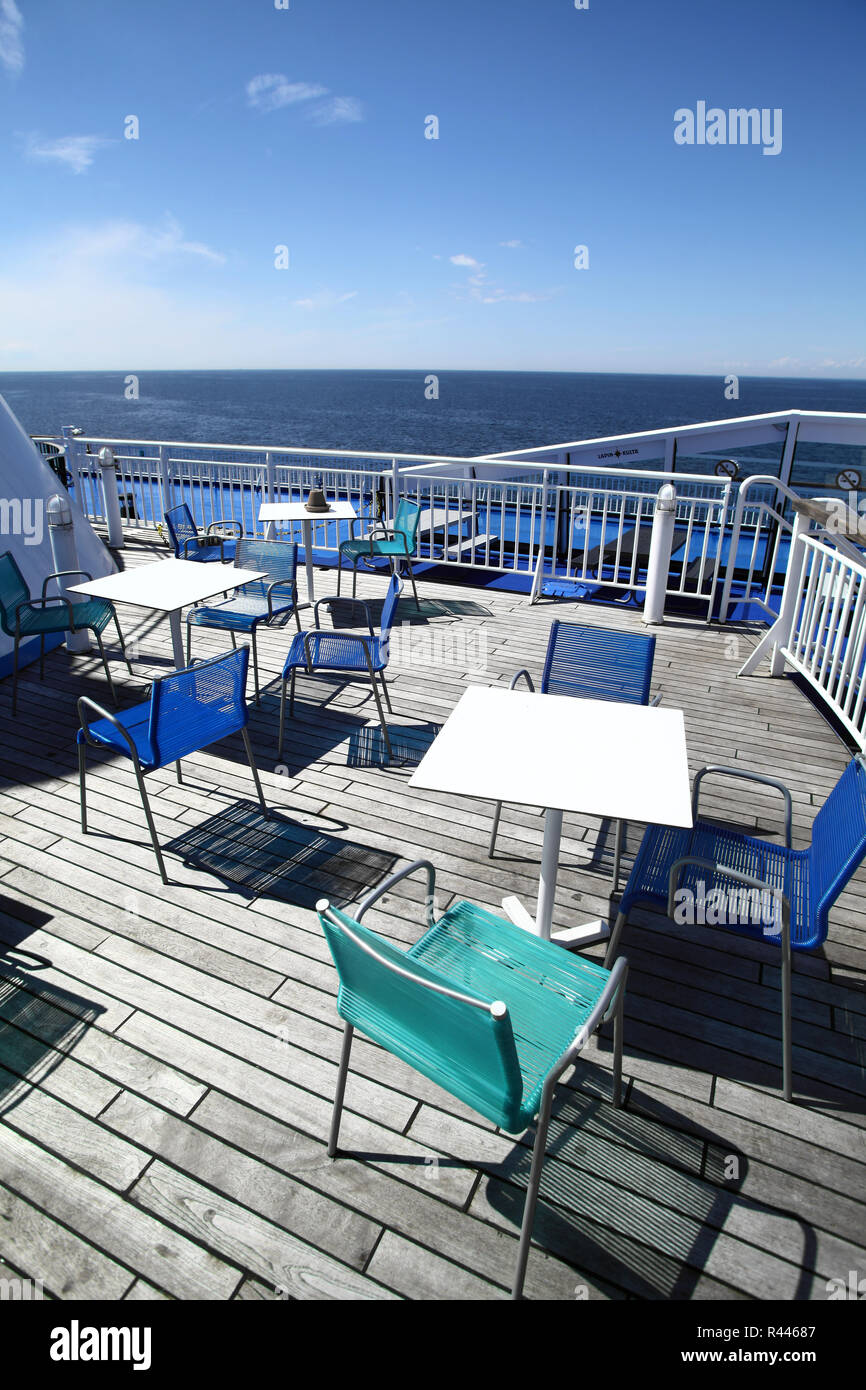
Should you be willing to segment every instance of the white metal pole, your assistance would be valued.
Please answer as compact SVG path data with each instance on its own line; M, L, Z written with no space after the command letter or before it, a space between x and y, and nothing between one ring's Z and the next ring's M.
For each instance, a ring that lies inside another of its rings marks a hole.
M114 454L110 448L106 447L99 451L98 457L100 466L104 513L108 529L108 544L110 548L123 548L124 539L119 496L117 486L117 472Z
M676 504L676 493L672 484L663 484L657 495L652 529L646 593L643 616L644 624L660 624L664 622L664 610L675 522Z
M49 500L46 507L46 516L53 561L53 572L58 573L78 570L78 560L72 513L68 498L55 493ZM89 651L91 647L89 633L86 629L65 634L67 649L72 652L81 653ZM69 593L67 587L68 579L61 579L48 589L50 594L59 594L69 599L72 604L83 600L81 596ZM72 576L72 583L80 582L83 576L79 574Z
M536 933L546 939L550 939L560 850L563 816L562 810L547 808L544 815L544 830L541 867L536 914Z

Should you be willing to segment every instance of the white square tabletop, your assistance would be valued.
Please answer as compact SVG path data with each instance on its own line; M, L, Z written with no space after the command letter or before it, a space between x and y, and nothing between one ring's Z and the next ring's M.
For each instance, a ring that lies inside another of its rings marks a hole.
M442 792L611 818L691 827L692 817L684 720L682 710L483 687L468 688L410 779L410 785Z
M304 502L289 502L263 503L259 510L259 520L267 522L281 520L303 522L355 519L357 514L353 505L347 501L333 501L327 512L312 512L307 510Z
M108 575L85 583L69 586L69 591L122 603L128 603L162 612L171 612L234 588L266 577L266 572L248 570L217 562L200 562L170 558Z

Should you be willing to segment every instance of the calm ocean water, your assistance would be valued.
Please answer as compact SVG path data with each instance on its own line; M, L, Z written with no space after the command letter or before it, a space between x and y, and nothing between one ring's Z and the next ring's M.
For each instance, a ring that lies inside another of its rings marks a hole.
M62 425L79 425L87 434L108 437L447 454L465 456L791 408L866 413L866 381L739 377L739 400L725 400L723 377L551 373L439 372L439 399L425 399L425 373L414 371L292 371L200 371L139 373L139 400L124 399L125 372L0 373L0 391L30 434L56 434Z

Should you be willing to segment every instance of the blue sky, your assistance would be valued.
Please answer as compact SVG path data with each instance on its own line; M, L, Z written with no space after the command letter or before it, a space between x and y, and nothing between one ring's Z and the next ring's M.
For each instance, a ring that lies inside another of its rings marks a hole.
M756 375L866 377L864 226L866 2L857 0L593 0L581 11L569 0L297 0L279 10L273 0L77 0L0 0L0 370L332 367L727 372ZM676 144L674 112L698 105L782 110L780 153L765 155L761 144ZM425 139L425 117L438 117L439 139ZM139 139L124 138L129 115L139 118ZM588 268L574 268L577 245L588 247ZM274 266L278 246L288 247L288 269Z

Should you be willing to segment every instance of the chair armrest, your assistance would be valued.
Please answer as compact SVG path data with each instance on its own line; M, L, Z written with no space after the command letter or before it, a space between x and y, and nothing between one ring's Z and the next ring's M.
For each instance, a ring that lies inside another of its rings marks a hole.
M649 703L650 708L658 707L661 703L662 699L662 694L658 693Z
M432 993L444 996L479 1009L490 1014L498 1020L507 1016L507 1006L501 1001L489 1003L426 979L382 956L372 947L349 929L344 922L331 918L332 924L352 940L357 947L391 973L409 980ZM327 899L317 901L316 911L325 917L332 910Z
M54 595L46 596L44 594L39 600L29 600L18 605L15 610L16 626L20 625L20 613L26 609L45 608L46 604L58 603L64 605L67 611L70 631L76 631L73 614L73 605L66 595Z
M525 680L530 691L534 693L535 689L530 673L525 668L521 668L512 678L509 687L510 690L514 690L518 682L521 678Z
M221 521L214 521L208 524L206 528L206 534L209 535L217 528L237 527L237 532L236 539L242 538L243 532L243 526L241 522L236 520L223 520Z
M774 787L782 793L785 800L785 843L787 848L791 848L792 840L792 798L789 789L779 780L761 774L720 765L707 765L696 773L693 786L692 807L693 820L697 818L700 784L705 775L717 774L739 778Z
M189 546L199 545L198 536L194 537L189 537L183 541L181 546L182 558L186 558Z
M668 899L667 908L669 917L673 917L674 909L675 884L681 869L687 865L703 868L714 874L730 878L749 887L771 894L773 898L781 900L782 912L782 929L790 941L790 903L788 897L773 884L737 869L732 868L700 856L685 855L674 862L669 872Z
M48 575L43 583L42 590L42 600L45 601L47 585L53 580L61 577L82 576L88 581L92 581L92 573L82 570L68 570L66 571L54 572Z
M366 601L356 598L348 598L341 595L324 596L314 603L314 627L319 628L318 610L320 606L338 602L360 607L365 610L370 636L375 637L375 631L372 621L369 605Z
M285 579L283 580L278 580L268 586L266 593L268 608L268 618L273 618L273 601L272 596L274 591L282 587L288 587L293 601L293 605L297 606L298 598L296 581Z
M109 721L122 736L126 742L132 759L138 764L138 754L133 741L125 727L107 710L88 697L80 697L77 702L77 706L82 730L84 731L87 742L92 746L101 746L97 740L91 738L89 725L84 712L85 706L96 712L100 718Z
M355 920L360 923L363 916L369 908L400 881L421 869L425 870L427 878L427 893L425 901L425 910L428 927L436 925L433 913L435 893L435 869L432 863L426 860L416 860L401 870L391 875L377 888L364 897L355 914Z
M597 1027L606 1020L617 1006L625 986L628 968L627 958L619 957L612 969L607 984L589 1016L577 1031L574 1038L566 1050L554 1065L549 1074L549 1079L555 1080L573 1063Z

